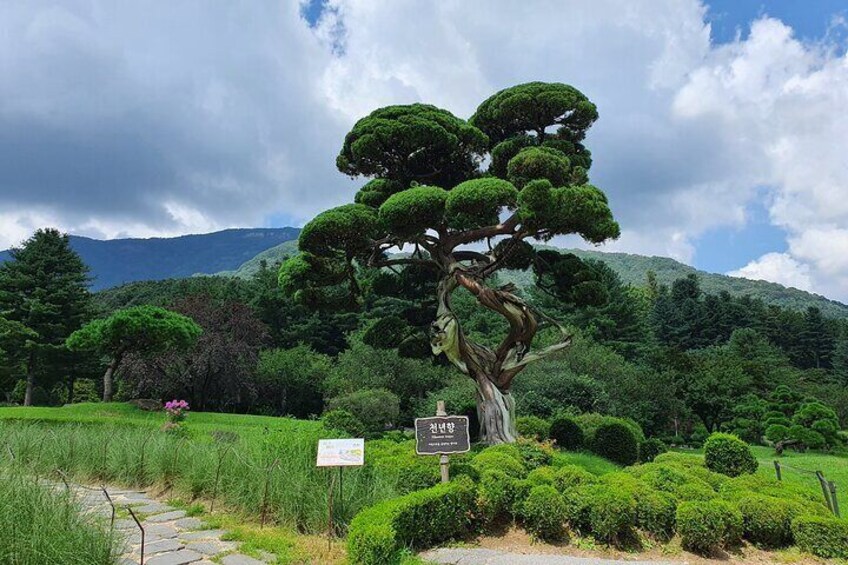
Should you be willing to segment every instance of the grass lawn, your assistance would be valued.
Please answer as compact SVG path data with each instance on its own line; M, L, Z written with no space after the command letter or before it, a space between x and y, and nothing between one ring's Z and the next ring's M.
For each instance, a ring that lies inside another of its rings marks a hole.
M848 456L813 452L799 453L786 449L782 456L778 457L772 448L763 446L750 446L759 463L758 474L772 479L776 478L774 463L776 459L782 464L813 472L821 471L827 480L832 481L836 484L838 501L843 519L848 516ZM824 497L818 480L814 474L783 468L782 480L788 483L802 486L812 492L823 501ZM674 450L682 452L703 455L703 450Z
M800 453L786 449L781 457L776 456L772 448L752 445L752 449L760 464L758 473L771 478L776 477L773 461L778 460L781 464L811 471L821 471L827 480L832 481L836 484L839 505L842 517L848 517L848 457L814 452ZM824 499L818 480L813 474L795 471L784 467L782 471L782 479L788 483L800 485L816 491Z
M125 403L82 403L59 407L0 407L0 420L8 420L110 424L122 424L159 428L164 420L164 413L144 411ZM304 431L314 432L322 428L318 422L279 417L197 412L191 412L186 426L190 429L205 431L219 430L242 431L246 429L264 430L264 428L284 430L289 433Z

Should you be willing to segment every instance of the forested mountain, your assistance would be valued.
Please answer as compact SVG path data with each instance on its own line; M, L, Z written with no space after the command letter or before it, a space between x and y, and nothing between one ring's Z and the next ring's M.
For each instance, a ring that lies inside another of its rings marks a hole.
M189 235L171 238L97 240L80 236L70 236L70 245L89 267L92 278L91 290L100 290L131 282L187 277L197 274L209 274L236 269L260 253L279 244L296 239L299 231L298 228L232 229L206 234ZM0 263L10 259L8 251L0 252Z
M820 309L825 316L835 318L848 318L848 306L822 296L767 281L758 281L702 271L670 258L574 249L556 250L567 251L580 257L603 261L618 274L623 283L635 286L645 286L649 272L654 272L658 285L669 285L676 280L693 273L698 276L702 290L709 295L724 292L737 297L746 296L759 299L766 303L800 311L812 306ZM271 267L297 251L296 241L290 241L268 249L243 264L236 270L215 273L224 276L235 276L241 278L249 278L258 270L262 260ZM500 274L501 278L525 288L532 285L532 272L505 271ZM542 249L548 246L537 246Z
M273 266L297 251L298 228L231 229L218 232L169 238L98 240L77 236L70 236L71 246L91 269L93 280L90 288L95 291L111 288L130 282L185 278L200 274L211 274L249 279L258 271L262 263ZM814 294L767 281L755 281L701 271L670 258L570 249L569 251L581 257L604 261L616 272L625 284L645 286L648 272L654 272L658 284L670 285L673 281L691 274L697 274L703 291L709 294L718 294L724 290L733 296L748 296L776 305L799 311L811 306L819 308L826 317L848 318L848 305ZM532 284L532 273L507 271L500 275L524 288ZM9 253L4 251L0 253L0 263L9 259Z

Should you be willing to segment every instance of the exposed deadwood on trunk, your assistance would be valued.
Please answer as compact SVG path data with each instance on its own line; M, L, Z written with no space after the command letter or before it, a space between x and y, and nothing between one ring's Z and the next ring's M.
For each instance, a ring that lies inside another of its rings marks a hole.
M515 376L529 363L561 350L570 345L570 339L560 325L556 324L563 333L563 341L538 352L531 353L530 348L539 326L537 315L525 301L511 292L511 287L496 289L489 288L455 264L440 282L438 290L438 306L436 319L431 328L431 346L435 354L443 353L458 368L474 380L477 388L477 402L482 441L489 444L510 443L516 440L515 419L515 402L510 392L510 387ZM483 306L503 316L510 325L509 333L495 350L467 339L456 316L452 310L450 300L451 294L460 286L469 290ZM540 314L543 319L555 323Z

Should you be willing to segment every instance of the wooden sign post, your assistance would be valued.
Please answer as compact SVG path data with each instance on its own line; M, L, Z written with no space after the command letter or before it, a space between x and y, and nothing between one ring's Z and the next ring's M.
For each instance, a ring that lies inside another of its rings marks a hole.
M469 452L470 448L469 419L465 416L447 416L444 401L437 401L436 417L415 419L416 443L416 453L420 455L440 455L440 461L441 481L446 484L449 480L449 454Z

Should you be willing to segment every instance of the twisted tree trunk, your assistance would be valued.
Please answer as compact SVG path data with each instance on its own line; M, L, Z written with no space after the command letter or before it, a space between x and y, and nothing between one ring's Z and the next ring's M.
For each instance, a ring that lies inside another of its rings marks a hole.
M510 392L512 380L530 362L548 355L569 345L570 339L563 330L564 341L535 354L529 354L530 346L538 328L538 321L528 305L520 298L510 292L511 288L494 289L484 286L481 281L470 276L457 267L440 281L438 292L438 306L436 318L431 327L431 344L434 354L444 353L455 366L474 380L477 388L477 408L480 425L480 439L486 444L513 443L517 437L515 426L515 401ZM452 292L461 285L472 293L481 305L504 316L511 326L508 335L495 350L470 341L463 333L459 321L451 308L450 299Z

